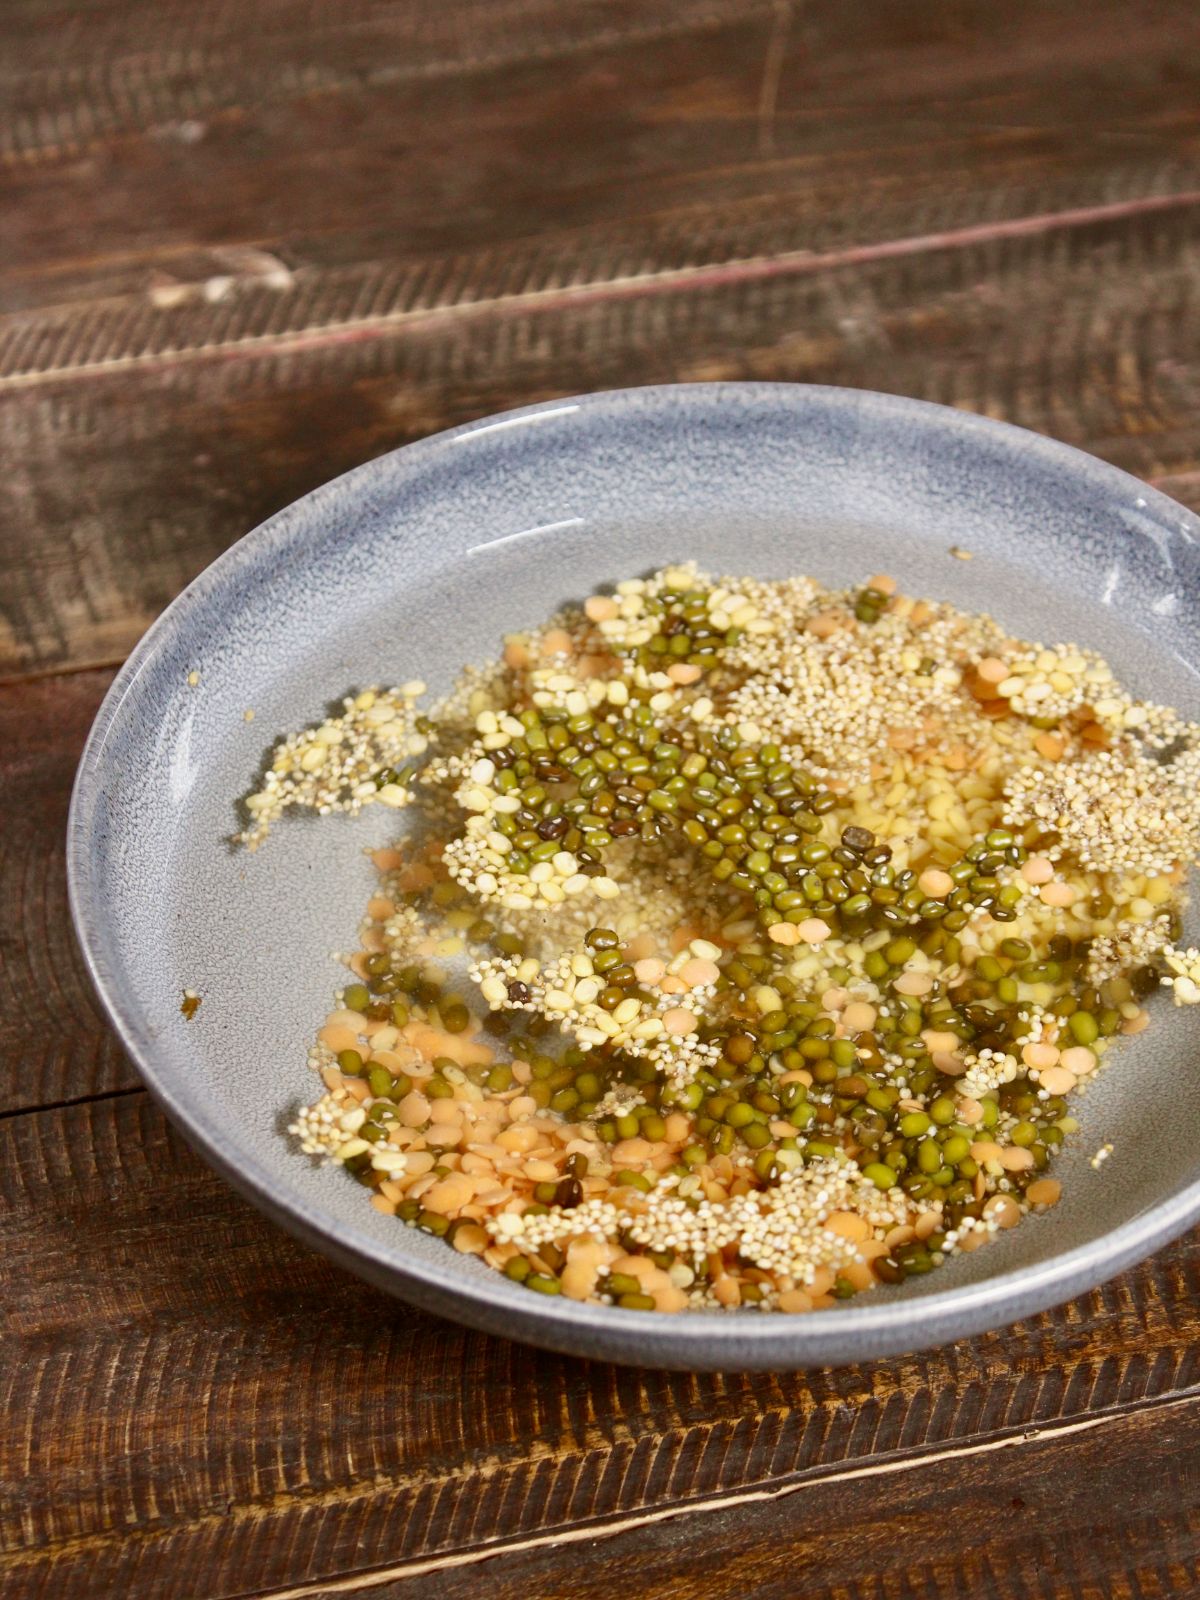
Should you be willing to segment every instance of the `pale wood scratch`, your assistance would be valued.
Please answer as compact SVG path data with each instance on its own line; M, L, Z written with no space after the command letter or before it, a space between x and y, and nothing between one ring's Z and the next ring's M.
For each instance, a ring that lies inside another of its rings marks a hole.
M775 125L781 77L793 15L793 0L776 0L773 20L765 55L757 109L757 147L760 156L769 157L775 153Z

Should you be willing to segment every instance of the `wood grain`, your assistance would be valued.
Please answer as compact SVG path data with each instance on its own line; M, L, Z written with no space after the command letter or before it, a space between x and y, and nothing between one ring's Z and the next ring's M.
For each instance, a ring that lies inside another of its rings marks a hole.
M709 207L759 197L806 216L817 231L870 227L875 207L904 202L936 215L974 210L977 219L1055 208L1064 190L1110 199L1194 167L1197 141L1193 15L1185 0L1145 8L1133 39L1120 0L1096 0L1084 31L1066 0L1013 0L1002 27L984 0L928 0L920 14L885 0L852 11L829 0L788 7L791 21L776 50L778 7L758 0L508 0L493 6L258 1L252 28L237 7L139 3L74 12L66 59L40 4L23 7L0 138L12 159L0 195L16 223L3 272L9 304L27 307L271 267L326 267L498 246L566 227L636 232L639 219L688 206L701 235Z
M492 1556L478 1551L275 1592L271 1600L329 1600L352 1593L376 1600L406 1600L435 1586L441 1600L468 1600L482 1592L491 1600L604 1600L628 1592L685 1600L734 1595L763 1600L874 1600L878 1596L968 1596L975 1600L1108 1600L1116 1596L1192 1595L1200 1578L1200 1517L1193 1502L1198 1400L1190 1397L984 1442L801 1477L761 1492L732 1493L693 1510L628 1517L603 1527L574 1529L568 1542L552 1534L510 1544ZM1150 1470L1153 1488L1129 1505L1128 1481Z
M643 46L770 9L762 0L678 0L670 6L645 0L493 0L464 0L434 9L412 0L348 0L315 6L305 0L261 0L250 28L240 7L218 3L199 12L186 4L133 0L119 7L97 6L71 16L67 29L70 65L62 66L61 7L51 0L24 5L10 38L22 68L7 75L11 89L0 133L0 153L15 162L62 160L133 135L158 133L180 115L203 116L244 107L389 88L516 69L533 60L560 59L631 41Z
M701 1376L630 1371L541 1354L447 1325L393 1304L302 1249L248 1209L182 1145L143 1095L8 1118L0 1127L0 1238L9 1267L0 1393L7 1424L0 1446L5 1595L172 1594L173 1600L221 1600L490 1546L711 1501L749 1487L771 1490L831 1477L827 1496L849 1495L848 1468L914 1457L985 1497L981 1442L1057 1434L1070 1422L1119 1418L1197 1394L1200 1238L1184 1242L1118 1282L1018 1328L901 1361L804 1374ZM862 1563L891 1561L899 1521L922 1522L900 1490L876 1544L858 1552ZM1198 1412L1191 1405L1170 1411L1180 1448L1195 1449ZM1163 1434L1165 1410L1156 1427L1129 1422L1130 1454ZM1130 1509L1143 1517L1170 1509L1161 1486ZM818 1508L796 1548L828 1519ZM790 1527L801 1501L779 1502ZM204 1578L180 1590L179 1573Z

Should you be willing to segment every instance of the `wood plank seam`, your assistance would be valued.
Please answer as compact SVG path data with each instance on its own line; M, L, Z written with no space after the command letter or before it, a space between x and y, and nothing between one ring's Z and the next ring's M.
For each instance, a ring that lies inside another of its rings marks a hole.
M144 1095L148 1092L142 1084L138 1083L35 1104L18 1106L0 1110L0 1122L10 1121L16 1118L33 1115L38 1115L82 1105L94 1104L139 1095Z

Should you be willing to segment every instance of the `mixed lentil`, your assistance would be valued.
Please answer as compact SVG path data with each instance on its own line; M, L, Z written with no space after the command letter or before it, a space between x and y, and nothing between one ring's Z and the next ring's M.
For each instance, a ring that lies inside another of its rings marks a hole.
M648 1311L721 1306L804 1312L928 1271L1059 1200L1054 1155L1077 1126L1069 1096L1094 1078L1115 1042L1148 1026L1147 998L1164 987L1181 1006L1200 1002L1200 950L1179 947L1186 872L1200 853L1200 726L1129 695L1091 649L1020 642L991 618L905 595L884 575L840 592L807 580L710 579L688 564L629 581L505 642L501 660L465 675L442 706L421 713L422 682L347 697L342 714L279 745L261 788L249 797L244 844L257 846L286 807L408 809L404 839L372 854L380 877L345 984L309 1055L325 1091L290 1127L302 1150L345 1168L379 1211L440 1237L536 1292Z

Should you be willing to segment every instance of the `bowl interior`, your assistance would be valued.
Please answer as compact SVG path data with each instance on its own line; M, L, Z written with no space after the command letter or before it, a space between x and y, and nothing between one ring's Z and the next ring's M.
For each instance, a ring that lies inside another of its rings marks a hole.
M1159 1003L1150 1033L1128 1045L1079 1103L1084 1131L1061 1161L1064 1202L975 1255L848 1310L798 1320L740 1315L643 1318L593 1307L528 1305L538 1298L372 1210L355 1184L298 1156L280 1130L314 1085L304 1054L342 972L331 953L351 948L374 874L362 851L397 828L393 814L286 820L256 856L230 850L225 841L240 824L235 806L277 735L310 722L347 689L421 676L441 690L461 665L493 655L500 635L605 582L686 557L717 573L810 574L837 584L887 570L907 589L991 612L1028 638L1096 645L1135 690L1200 714L1196 519L1112 469L1028 435L934 408L859 393L766 386L699 386L566 401L445 435L372 463L283 512L210 570L154 629L113 690L82 766L72 845L76 913L106 1000L151 1082L204 1147L270 1205L376 1278L437 1306L574 1349L711 1365L829 1358L832 1338L851 1355L922 1343L923 1301L968 1296L972 1285L1084 1252L1091 1282L1104 1275L1106 1237L1200 1180L1200 1076L1194 1064L1199 1016ZM179 1011L185 987L203 998L191 1023ZM1016 1286L993 1321L1023 1309ZM1106 1141L1114 1153L1098 1172L1088 1159Z

